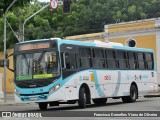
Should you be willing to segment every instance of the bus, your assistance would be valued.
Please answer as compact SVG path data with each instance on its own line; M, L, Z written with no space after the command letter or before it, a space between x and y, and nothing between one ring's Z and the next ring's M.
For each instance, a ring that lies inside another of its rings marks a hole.
M143 96L144 94L149 93L154 91L156 87L155 80L156 82L156 65L154 61L154 51L150 49L123 46L123 45L119 43L107 42L109 43L95 41L93 42L85 42L70 40L66 40L59 38L52 38L48 39L36 40L21 42L16 44L14 50L14 75L15 101L18 103L29 103L33 102L38 103L40 110L46 110L50 106L57 106L61 104L73 104L78 103L80 108L85 108L87 104L91 104L93 100L93 104L101 105L106 104L108 98L112 98L114 99L121 98L124 103L129 103L136 102L139 96Z

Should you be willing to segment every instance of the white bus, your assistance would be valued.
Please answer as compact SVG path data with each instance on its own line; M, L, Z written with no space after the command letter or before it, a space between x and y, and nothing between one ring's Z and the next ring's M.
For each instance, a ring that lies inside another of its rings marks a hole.
M53 39L36 40L18 43L15 45L14 56L14 74L15 98L16 102L21 103L28 103L33 102L38 103L40 109L43 110L47 109L48 105L52 106L56 106L60 104L73 104L77 102L81 108L85 108L87 104L91 104L91 99L96 104L104 104L107 102L107 98L122 98L122 102L135 102L138 96L154 91L156 86L155 82L156 78L156 65L154 61L154 51L150 49L146 49L133 47L127 47L117 43L91 42L84 42L68 40L64 40L59 38L51 38Z

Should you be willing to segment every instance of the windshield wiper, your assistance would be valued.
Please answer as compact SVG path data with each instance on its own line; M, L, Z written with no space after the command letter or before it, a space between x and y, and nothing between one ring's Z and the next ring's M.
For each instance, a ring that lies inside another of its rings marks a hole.
M37 61L35 62L38 62L39 65L41 61L42 60L44 55L46 51L45 49L40 55Z

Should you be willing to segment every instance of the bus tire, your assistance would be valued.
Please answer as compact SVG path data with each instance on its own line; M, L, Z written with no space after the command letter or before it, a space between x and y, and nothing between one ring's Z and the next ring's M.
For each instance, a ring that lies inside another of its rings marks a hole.
M92 99L93 103L97 105L103 105L107 102L107 98L99 98L97 99Z
M137 89L135 85L131 85L130 90L130 96L126 96L122 97L122 101L125 103L131 103L136 102L137 96L138 96L138 92Z
M46 110L48 105L48 103L42 102L40 103L38 103L40 110Z
M79 101L78 101L80 109L81 108L85 108L86 107L87 97L86 99L87 94L86 96L86 92L85 88L81 87L83 88L80 88L79 95Z

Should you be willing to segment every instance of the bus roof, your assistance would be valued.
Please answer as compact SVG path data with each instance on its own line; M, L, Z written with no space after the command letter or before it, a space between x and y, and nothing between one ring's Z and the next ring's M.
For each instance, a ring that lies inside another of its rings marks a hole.
M58 40L58 44L60 45L61 44L70 44L83 46L100 47L106 48L119 49L123 50L136 51L152 52L154 52L154 50L146 48L142 48L132 47L124 46L120 43L110 42L103 42L95 40L89 42L87 41L88 42L83 41L69 40L58 38L52 38L48 39L42 39L34 40L26 41L18 43L15 44L31 43L34 42L38 42L50 40Z
M68 44L81 45L86 46L101 47L106 48L119 49L123 50L136 51L152 52L154 52L154 50L145 48L141 48L133 47L123 46L121 43L109 42L108 43L99 41L98 43L97 41L95 42L96 41L90 42L86 42L82 41L84 42L81 41L67 40L62 39L61 41L61 45L63 43Z

